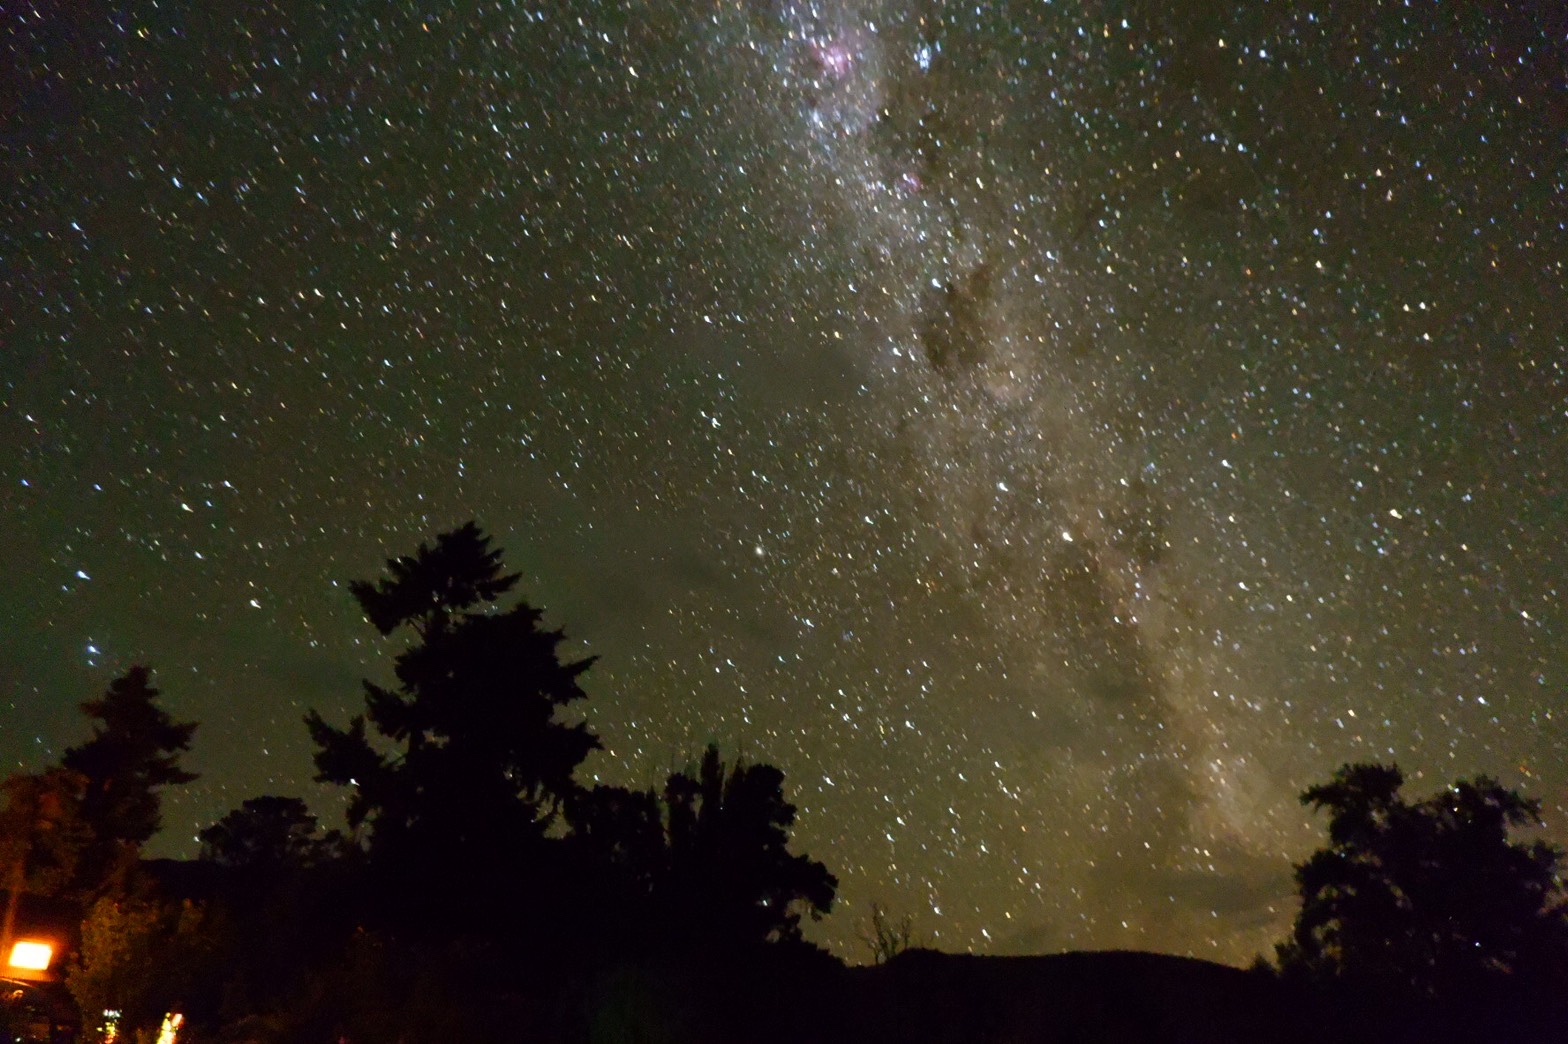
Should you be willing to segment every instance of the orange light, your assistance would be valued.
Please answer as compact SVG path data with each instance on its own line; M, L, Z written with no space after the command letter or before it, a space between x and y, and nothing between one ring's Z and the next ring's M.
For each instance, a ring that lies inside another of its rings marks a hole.
M52 957L52 946L45 942L25 940L14 943L9 959L9 965L14 968L40 971L47 970Z

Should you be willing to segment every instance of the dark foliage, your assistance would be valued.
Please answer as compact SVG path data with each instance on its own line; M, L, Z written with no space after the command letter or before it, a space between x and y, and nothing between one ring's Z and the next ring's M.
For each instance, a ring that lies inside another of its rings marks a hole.
M1302 802L1330 813L1330 844L1296 868L1302 906L1290 943L1280 951L1285 967L1314 977L1351 978L1389 989L1409 989L1433 997L1502 976L1518 980L1568 969L1568 926L1559 879L1562 853L1544 842L1510 842L1509 829L1539 823L1539 805L1485 777L1460 782L1424 800L1408 803L1400 793L1404 778L1395 766L1347 764L1327 783L1307 789Z
M1457 1039L1471 1033L1532 1032L1541 1025L1562 1025L1561 984L1568 975L1568 911L1561 881L1562 853L1547 843L1510 841L1510 829L1539 824L1539 805L1485 776L1459 782L1421 801L1408 801L1401 793L1403 775L1394 765L1343 765L1329 782L1305 790L1302 802L1330 814L1329 843L1295 869L1302 904L1290 940L1277 949L1285 978L1325 989L1370 1025L1380 1020L1390 1033L1426 1018L1432 1039Z
M471 522L407 556L389 560L385 578L350 585L367 616L384 635L407 625L417 640L395 659L396 689L365 683L366 713L339 730L313 712L305 719L317 747L318 780L354 788L348 809L351 826L369 825L371 862L427 896L499 884L537 870L539 847L562 802L574 792L573 770L599 743L585 724L558 721L557 713L586 696L577 681L593 660L563 661L559 651L563 634L540 627L541 612L522 602L505 609L494 603L514 586L517 576L504 574L489 539Z
M317 820L303 800L291 797L263 796L244 801L240 809L234 810L198 835L202 845L201 858L237 870L272 873L309 868L332 854L340 839L333 835L322 836L318 831Z
M77 813L91 837L78 859L75 876L77 888L84 893L94 892L137 855L141 846L161 827L161 788L190 782L198 777L179 765L180 754L188 750L197 724L177 722L155 702L160 692L151 686L149 669L137 665L112 682L103 697L82 704L83 713L97 722L90 740L64 751L62 766L82 776L83 787Z
M708 746L698 767L669 776L662 794L602 786L582 795L570 808L571 839L593 864L615 868L619 885L637 897L665 935L702 943L799 942L802 914L817 918L830 911L838 882L822 863L790 852L787 846L796 808L784 797L782 772L770 765L739 762L726 768L716 746Z
M370 621L384 637L403 625L411 625L422 638L449 622L452 614L468 610L475 605L495 603L514 586L520 575L501 573L501 549L490 549L490 540L472 520L457 529L438 536L434 547L421 544L415 554L387 560L387 575L374 582L354 580L348 586Z
M675 773L668 779L664 794L670 894L674 903L704 934L732 930L749 939L798 940L802 910L817 918L831 909L838 881L821 863L788 851L788 835L797 809L783 797L783 772L770 765L738 762L727 772L716 747L709 745L695 774Z

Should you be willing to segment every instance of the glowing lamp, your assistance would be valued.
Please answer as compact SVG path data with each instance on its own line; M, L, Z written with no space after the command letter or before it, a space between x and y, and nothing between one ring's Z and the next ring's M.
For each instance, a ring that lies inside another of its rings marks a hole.
M23 940L15 943L11 951L9 962L10 967L27 970L43 971L48 969L52 956L52 946L46 942Z

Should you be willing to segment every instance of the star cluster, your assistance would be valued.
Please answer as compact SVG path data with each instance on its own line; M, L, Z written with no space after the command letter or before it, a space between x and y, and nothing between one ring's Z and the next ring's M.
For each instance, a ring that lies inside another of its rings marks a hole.
M75 707L130 662L150 662L173 710L202 722L191 761L203 778L167 802L165 850L188 853L194 831L258 792L312 795L304 709L346 715L389 652L357 614L344 583L470 516L496 533L529 598L594 655L587 715L606 743L590 775L648 784L707 742L782 766L801 814L796 843L839 873L844 907L818 935L848 953L867 903L877 898L944 947L1002 952L1130 946L1244 961L1278 937L1292 914L1290 867L1320 836L1294 795L1347 760L1398 760L1418 790L1483 770L1544 800L1549 836L1566 837L1568 334L1560 305L1568 266L1564 23L1551 5L1282 4L1257 7L896 0L362 4L273 0L244 7L175 2L110 11L39 4L8 11L0 237L0 535L10 574L0 599L0 746L8 771L42 764L82 731Z

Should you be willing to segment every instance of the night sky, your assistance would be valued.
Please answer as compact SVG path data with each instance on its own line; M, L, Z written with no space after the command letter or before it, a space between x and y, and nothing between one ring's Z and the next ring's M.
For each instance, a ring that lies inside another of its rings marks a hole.
M159 854L193 854L195 831L257 793L300 794L333 811L311 778L305 709L344 720L396 650L361 619L345 584L471 516L496 535L530 600L597 662L584 712L605 743L583 777L650 785L709 742L782 767L801 814L795 841L840 875L842 907L815 936L851 954L856 922L875 898L947 948L1001 953L1132 946L1243 962L1279 938L1294 912L1290 869L1323 835L1295 795L1346 760L1398 760L1416 795L1482 770L1543 800L1551 837L1568 840L1568 16L1557 2L1207 4L909 0L162 3L5 3L0 50L0 757L4 772L39 767L86 734L77 706L131 663L150 663L173 713L202 721L188 762L203 778L167 799Z

